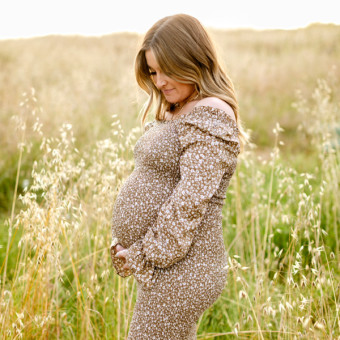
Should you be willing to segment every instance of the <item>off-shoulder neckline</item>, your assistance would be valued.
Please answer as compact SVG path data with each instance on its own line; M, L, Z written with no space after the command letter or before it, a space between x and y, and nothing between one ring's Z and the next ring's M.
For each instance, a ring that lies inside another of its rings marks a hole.
M207 105L200 105L192 107L192 110L185 114L181 115L177 118L172 120L153 120L160 123L167 123L179 121L188 116L192 114L198 110L198 109L202 109L207 108L205 109L210 109L214 112L221 112L224 114L228 121L232 123L236 128L237 126L237 122L233 119L230 116L225 110Z

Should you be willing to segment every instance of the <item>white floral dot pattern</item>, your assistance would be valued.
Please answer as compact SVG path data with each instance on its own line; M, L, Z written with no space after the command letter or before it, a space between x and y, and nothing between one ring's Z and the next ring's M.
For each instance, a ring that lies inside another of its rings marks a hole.
M201 315L220 295L225 285L228 266L222 231L222 210L229 182L235 170L240 149L237 124L224 110L207 106L196 106L191 112L171 121L153 121L145 126L144 133L137 142L134 148L135 169L124 183L114 205L112 224L112 235L114 240L129 250L126 260L131 269L123 270L123 261L111 256L116 273L124 277L133 275L137 281L137 299L128 336L129 340L149 339L166 340L175 340L196 339L196 323Z

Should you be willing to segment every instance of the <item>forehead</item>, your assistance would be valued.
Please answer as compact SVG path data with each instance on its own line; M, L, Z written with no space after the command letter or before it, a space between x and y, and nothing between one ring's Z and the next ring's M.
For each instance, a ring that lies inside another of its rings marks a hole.
M145 53L145 55L146 61L149 67L155 69L159 68L159 66L154 54L152 50L147 50Z

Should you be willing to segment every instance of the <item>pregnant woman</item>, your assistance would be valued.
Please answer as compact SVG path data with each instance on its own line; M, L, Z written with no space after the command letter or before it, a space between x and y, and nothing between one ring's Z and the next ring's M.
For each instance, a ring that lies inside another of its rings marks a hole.
M138 84L149 96L143 117L143 124L152 107L155 111L155 120L145 125L144 132L134 147L135 168L123 185L115 202L113 213L111 255L116 272L123 277L133 275L137 281L137 298L128 336L128 340L175 340L196 339L196 323L203 312L217 300L226 283L228 267L222 229L222 211L229 182L235 170L241 142L248 140L240 124L237 103L232 83L217 61L217 56L209 36L198 20L188 15L180 14L161 19L147 33L141 48L136 58L135 69Z

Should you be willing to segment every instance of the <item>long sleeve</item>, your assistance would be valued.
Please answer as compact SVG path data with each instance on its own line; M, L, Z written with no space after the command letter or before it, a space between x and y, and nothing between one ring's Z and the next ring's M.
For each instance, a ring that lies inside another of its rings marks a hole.
M183 259L189 251L196 230L199 226L204 216L211 198L219 187L222 178L226 171L235 170L239 148L238 131L237 124L222 110L206 106L196 107L192 112L176 122L176 128L181 147L181 156L179 161L180 179L171 195L161 207L155 224L147 232L144 237L133 244L129 249L126 259L135 278L148 289L158 277L155 268L166 268Z

